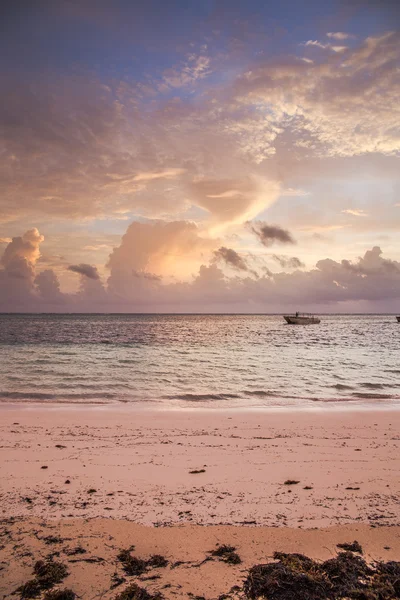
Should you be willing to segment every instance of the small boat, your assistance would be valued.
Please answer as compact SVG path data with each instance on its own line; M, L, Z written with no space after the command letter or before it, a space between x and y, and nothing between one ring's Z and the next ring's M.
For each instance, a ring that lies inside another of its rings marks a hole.
M396 316L397 321L400 323L400 316Z
M320 324L320 319L312 314L308 313L303 313L297 312L292 315L284 315L284 318L288 324L302 325L311 324Z

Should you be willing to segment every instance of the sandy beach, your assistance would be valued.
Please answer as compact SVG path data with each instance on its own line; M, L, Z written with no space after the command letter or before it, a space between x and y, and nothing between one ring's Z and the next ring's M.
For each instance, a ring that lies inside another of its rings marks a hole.
M70 573L65 582L82 598L114 598L117 592L110 589L119 550L135 545L135 553L143 559L157 553L167 557L169 567L147 571L139 578L150 591L161 591L165 597L186 597L189 593L215 599L241 583L251 565L271 559L274 551L299 552L324 561L337 552L336 543L358 540L369 560L400 560L400 502L398 412L389 410L352 409L241 411L166 411L120 407L47 407L22 405L1 407L1 506L3 535L1 540L2 598L6 598L29 577L34 561L53 553L64 558ZM204 560L217 544L234 545L243 562L235 566L218 559ZM80 545L86 554L68 554Z

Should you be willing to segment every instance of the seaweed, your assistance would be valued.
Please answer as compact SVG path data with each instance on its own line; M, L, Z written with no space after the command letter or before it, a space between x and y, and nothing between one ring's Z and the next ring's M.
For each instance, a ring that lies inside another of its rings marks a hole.
M236 552L236 547L227 545L221 545L216 549L209 552L212 556L220 558L222 561L232 565L235 564L240 564L242 561L240 557Z
M301 482L297 480L293 480L289 479L284 482L284 485L295 485Z
M161 555L156 554L151 556L149 560L147 561L147 565L154 568L165 568L169 563L169 562L165 557Z
M40 560L35 563L34 568L34 572L36 579L39 583L42 590L49 589L55 585L62 582L64 578L68 575L68 571L65 565L59 562L50 560L46 561Z
M46 543L48 545L60 543L64 541L61 537L49 535L41 539Z
M123 569L127 575L132 576L138 576L143 574L147 570L148 564L145 560L135 557L131 555L130 550L121 550L116 558L122 563Z
M341 543L337 544L337 547L342 549L346 551L357 552L355 553L363 554L362 546L360 545L358 541L354 540L354 542L350 543Z
M373 566L368 565L361 556L356 556L350 552L339 553L336 557L320 563L300 554L288 554L281 552L275 552L274 559L278 562L256 565L251 568L247 578L244 583L244 590L246 597L252 600L263 598L270 600L339 600L344 598L354 600L392 600L400 597L400 562L377 563Z
M34 572L35 578L20 586L15 592L15 593L19 594L21 599L36 598L40 596L42 591L50 589L55 585L62 582L64 578L68 575L68 570L62 563L51 560L45 561L41 560L35 563L34 568Z
M129 548L131 549L121 550L116 558L122 563L125 573L130 576L138 576L143 574L150 568L164 568L169 564L168 560L162 555L153 555L147 560L141 559L131 555L131 551L134 547Z
M189 474L199 474L207 472L204 470L206 469L198 469L196 470L197 469L189 471Z
M39 583L36 579L33 579L20 586L15 592L15 593L19 594L20 598L24 600L26 599L30 599L39 597L41 593L41 587Z
M141 587L134 583L127 588L122 592L115 597L115 600L162 600L163 596L159 593L154 595L150 594L146 589Z
M76 596L76 594L70 589L66 589L62 590L56 590L45 593L44 600L75 600Z

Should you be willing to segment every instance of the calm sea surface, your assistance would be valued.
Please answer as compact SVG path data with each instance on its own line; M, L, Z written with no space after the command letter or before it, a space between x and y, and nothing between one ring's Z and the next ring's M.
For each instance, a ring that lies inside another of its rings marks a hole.
M292 326L285 324L281 316L182 315L0 315L0 402L89 403L138 403L149 402L168 407L222 407L320 405L330 402L361 403L376 403L400 407L400 325L393 316L323 316L320 325Z

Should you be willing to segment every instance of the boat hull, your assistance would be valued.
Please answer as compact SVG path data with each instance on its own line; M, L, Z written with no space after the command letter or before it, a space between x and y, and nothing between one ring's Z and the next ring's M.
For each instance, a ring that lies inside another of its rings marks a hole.
M299 325L315 324L319 324L320 323L320 319L316 317L309 317L285 315L284 318L288 324Z
M399 323L400 323L400 316L397 316L396 318Z

